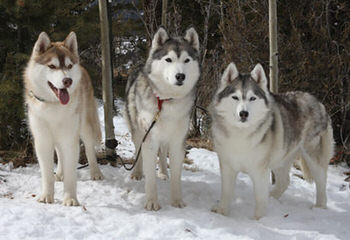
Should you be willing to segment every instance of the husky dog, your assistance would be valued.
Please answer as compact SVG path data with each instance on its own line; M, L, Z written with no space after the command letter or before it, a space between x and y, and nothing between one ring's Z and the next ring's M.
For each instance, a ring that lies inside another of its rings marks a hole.
M173 206L183 208L185 205L182 199L181 186L181 171L185 153L184 148L184 142L189 127L190 113L195 97L195 86L200 76L199 59L199 41L197 32L193 28L189 28L183 37L170 37L165 29L161 27L156 33L152 41L152 45L145 65L136 78L129 80L126 91L127 95L126 100L125 117L132 135L132 138L137 151L142 143L142 150L138 161L132 174L132 178L141 179L143 174L143 168L145 175L145 184L146 200L145 209L150 210L156 210L160 209L157 195L156 174L155 170L157 157L159 151L161 175L167 176L166 158L168 154L170 159L171 183L171 201ZM142 139L149 128L154 118L158 111L161 111L158 120L143 143Z
M229 208L232 200L235 181L238 172L245 172L252 178L255 194L255 218L258 219L265 215L268 199L270 169L275 173L276 183L271 193L274 198L279 198L289 185L289 171L294 160L300 155L305 162L304 167L309 171L316 184L316 207L326 208L326 184L328 164L333 154L334 142L330 117L326 112L325 107L313 96L304 92L288 92L284 94L273 94L268 91L265 73L261 65L257 64L250 74L240 74L237 70L235 64L231 63L225 70L211 106L211 112L213 119L212 131L215 149L218 153L221 171L222 187L221 199L217 205L213 207L212 211L225 215L229 215Z
M90 78L87 72L79 63L78 48L76 34L72 31L63 42L51 42L47 34L43 31L36 42L30 59L24 73L25 95L25 101L28 107L28 116L29 124L34 140L35 149L42 176L42 194L39 199L40 202L53 203L54 199L54 150L58 157L58 164L56 176L56 180L64 182L64 196L63 205L70 206L79 205L76 195L77 175L76 170L80 148L80 138L83 140L91 172L91 178L95 180L104 178L96 162L95 148L100 142L101 136L96 103Z

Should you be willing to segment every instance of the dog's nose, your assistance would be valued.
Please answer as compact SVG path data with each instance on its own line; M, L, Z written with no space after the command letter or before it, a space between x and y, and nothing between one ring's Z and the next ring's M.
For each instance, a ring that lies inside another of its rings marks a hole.
M69 88L72 84L72 79L70 78L64 78L63 80L63 84L65 88Z
M177 73L176 76L175 76L178 82L183 82L185 79L185 74L181 73Z
M246 119L248 117L249 113L250 112L245 111L241 111L240 110L239 115L242 119Z

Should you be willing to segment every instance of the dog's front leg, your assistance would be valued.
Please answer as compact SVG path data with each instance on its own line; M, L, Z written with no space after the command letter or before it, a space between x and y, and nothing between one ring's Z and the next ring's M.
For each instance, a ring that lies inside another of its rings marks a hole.
M268 199L269 195L268 191L269 185L269 179L270 173L269 175L270 170L264 170L260 169L262 170L255 170L254 173L248 175L252 176L251 177L253 181L255 197L255 219L259 220L262 217L266 214L266 210L268 203Z
M145 177L145 186L146 198L145 209L148 210L154 210L156 211L160 209L160 206L157 195L156 172L156 160L158 152L159 146L159 142L155 141L150 137L143 143L142 148L142 152L143 166Z
M54 203L54 184L55 180L54 175L53 158L54 150L52 140L49 136L46 137L42 135L40 136L35 136L35 147L36 153L40 167L42 178L42 193L38 201L45 203Z
M233 198L236 178L237 176L237 172L232 169L228 162L231 158L223 158L225 157L219 155L219 159L221 176L221 198L218 204L215 205L212 209L212 211L226 216L229 215L231 202Z
M29 117L30 125L34 139L35 149L39 164L42 178L42 193L38 200L39 202L48 203L54 203L54 180L55 182L54 173L54 168L53 164L54 162L53 158L54 152L54 148L52 136L49 130L44 123L34 118Z
M141 152L135 166L131 175L131 179L140 180L142 179L143 175L143 164L142 155ZM142 139L145 133L141 132L143 131L137 130L139 131L135 131L132 137L135 147L135 162L141 143L142 145Z
M181 175L182 167L185 155L184 146L184 144L181 140L170 144L169 149L170 165L171 179L170 177L171 189L171 205L175 207L182 208L186 206L182 199L181 180Z
M79 152L80 148L79 141L79 136L73 136L68 134L64 137L60 138L59 145L57 148L63 168L63 172L64 178L63 180L64 184L64 192L63 205L68 206L78 206L79 204L77 197L76 191L77 185L77 165L79 158Z
M141 145L143 145L142 140L151 125L153 117L151 113L147 111L143 110L142 109L137 117L137 123L138 127L133 131L132 138L133 142L135 146L135 160L138 153L138 151ZM143 176L143 159L142 154L141 152L131 175L131 178L137 180L141 180Z

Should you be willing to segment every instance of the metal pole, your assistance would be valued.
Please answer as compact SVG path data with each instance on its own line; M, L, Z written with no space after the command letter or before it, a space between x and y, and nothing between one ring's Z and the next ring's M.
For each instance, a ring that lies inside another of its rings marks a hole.
M270 53L270 91L274 93L278 93L278 54L277 33L277 7L276 0L269 0L269 31Z
M107 0L99 0L99 10L101 33L101 40L102 62L102 81L104 110L105 135L105 143L115 139L113 121L113 106L112 83L110 45L109 28L107 6ZM114 149L109 149L111 148L106 147L106 156L113 156L115 153Z

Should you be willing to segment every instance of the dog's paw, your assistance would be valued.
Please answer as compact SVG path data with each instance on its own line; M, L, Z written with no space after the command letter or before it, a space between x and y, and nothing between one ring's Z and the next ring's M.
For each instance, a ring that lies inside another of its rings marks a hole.
M316 204L312 207L314 208L327 209L327 205L325 204Z
M65 197L62 204L65 206L78 206L80 205L77 199L76 198L66 197Z
M160 172L158 172L158 176L161 180L165 180L164 181L169 179L169 176L167 174Z
M181 199L179 200L173 200L171 204L172 206L178 208L182 208L186 207L186 205Z
M254 214L256 215L252 218L250 219L258 221L259 220L263 217L265 216L263 215L258 214L260 215L258 215Z
M155 200L151 199L153 200L147 200L146 204L145 204L144 208L149 211L158 211L161 207L158 201L159 200Z
M142 172L133 172L131 175L131 179L139 181L143 178L143 176Z
M254 219L257 220L259 220L266 215L266 207L262 208L259 208L255 209Z
M55 176L55 180L58 182L62 182L64 177L63 174L56 173Z
M104 177L100 170L98 169L93 170L95 171L91 171L91 180L103 180L104 178Z
M227 207L222 207L219 202L218 204L214 205L211 210L212 212L224 215L224 216L228 216L230 212L229 208Z
M51 204L52 203L54 202L54 195L52 194L43 194L38 198L38 202Z
M274 189L270 192L270 196L278 200L281 196L282 195L281 191Z

